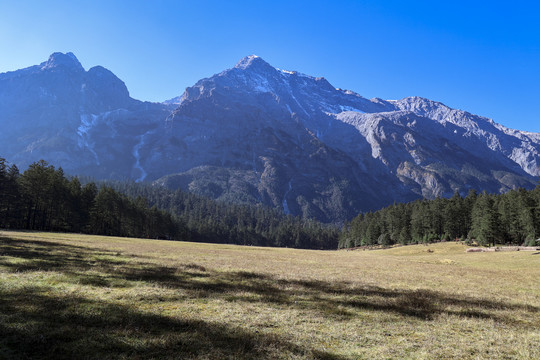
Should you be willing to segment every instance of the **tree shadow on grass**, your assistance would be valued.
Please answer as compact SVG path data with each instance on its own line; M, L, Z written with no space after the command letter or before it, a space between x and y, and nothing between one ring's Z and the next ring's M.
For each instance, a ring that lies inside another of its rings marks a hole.
M65 275L82 285L94 287L128 287L148 283L174 290L181 290L183 298L215 298L227 301L262 303L311 311L334 320L346 321L356 316L358 310L378 311L428 321L444 315L493 320L526 330L538 325L540 309L535 306L454 295L437 291L393 289L342 282L280 279L270 275L247 271L227 272L213 270L191 263L174 266L160 266L130 255L128 261L117 252L46 241L25 241L0 238L0 267L12 272L55 271ZM24 293L13 293L3 289L0 295L0 314L7 314L6 321L0 322L1 344L18 357L42 358L44 354L52 354L50 358L84 357L88 358L111 357L166 358L195 358L211 354L210 358L268 358L280 353L309 358L340 359L337 355L310 349L275 336L269 337L235 327L196 320L179 319L138 311L130 307L82 298L53 296L40 289L26 289ZM520 319L512 315L516 312L522 313ZM175 297L164 300L181 301ZM0 358L9 356L0 352Z
M0 359L113 359L117 358L152 359L265 359L298 357L316 359L341 360L345 358L338 355L297 344L281 336L251 330L218 322L209 322L196 319L196 314L191 318L181 318L142 311L137 308L138 304L132 306L93 299L82 296L71 296L50 287L16 287L12 289L0 285ZM202 293L223 292L230 288L222 278L207 286L200 286L192 280L214 276L204 268L196 264L181 265L177 268L158 266L142 262L134 264L118 262L112 258L117 252L73 246L51 242L33 241L23 241L0 238L0 268L15 273L29 273L39 271L53 271L77 278L80 284L96 287L108 287L116 278L131 282L152 282L162 286L178 289L195 290ZM87 271L99 273L90 276Z
M198 358L221 359L262 359L275 358L277 353L285 358L295 356L323 359L343 359L333 354L308 349L277 336L263 335L237 327L230 327L223 324L191 319L182 319L143 312L128 306L93 300L82 297L51 295L47 289L32 288L12 292L4 290L0 291L0 311L1 315L0 330L0 358L51 359L102 359L123 358L146 359L194 359Z
M540 308L532 305L513 304L500 301L453 295L437 291L425 290L388 289L376 286L356 285L346 282L331 282L316 280L293 280L279 279L271 275L247 271L223 272L207 269L201 265L190 263L174 266L162 266L140 260L137 256L129 255L133 261L127 263L115 259L120 253L103 249L83 247L48 241L24 241L0 238L0 254L27 260L23 263L5 264L0 257L0 265L12 267L12 271L59 271L77 278L80 283L93 286L112 287L136 286L137 282L154 283L167 288L183 290L189 294L199 297L224 297L234 300L257 301L285 305L321 309L330 314L340 314L346 317L349 313L346 309L363 308L371 310L386 311L429 320L443 313L475 318L488 318L513 324L512 319L500 318L488 311L493 310L513 311L518 310L527 312L534 316L538 316ZM447 307L458 308L452 311Z
M511 312L520 311L527 313L533 319L540 321L540 307L531 305L509 303L502 301L456 295L424 289L417 290L395 289L388 289L376 286L355 286L346 282L337 282L331 283L323 281L313 280L288 281L278 280L288 284L292 283L314 292L334 295L330 302L338 305L393 312L422 319L431 320L442 314L455 315L473 318L480 318L491 319L513 325L523 326L523 322L510 318L502 318L488 311L499 310Z

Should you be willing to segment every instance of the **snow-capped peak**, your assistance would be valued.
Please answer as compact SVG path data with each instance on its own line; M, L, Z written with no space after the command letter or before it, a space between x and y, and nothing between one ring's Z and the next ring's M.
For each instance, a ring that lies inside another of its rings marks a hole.
M245 70L254 66L266 66L271 67L271 65L270 65L260 57L256 55L250 55L241 59L235 66L235 68Z

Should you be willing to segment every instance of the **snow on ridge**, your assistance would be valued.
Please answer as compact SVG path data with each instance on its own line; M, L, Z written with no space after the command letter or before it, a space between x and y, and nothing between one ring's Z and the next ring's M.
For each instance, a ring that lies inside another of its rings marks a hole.
M297 71L293 71L281 69L279 68L274 68L278 71L284 76L296 76L302 78L312 79L313 80L317 78Z
M245 70L255 61L259 61L265 63L265 61L263 59L256 55L250 55L243 58L236 64L234 68Z
M275 69L283 73L291 75L293 75L297 72L286 70L284 70L282 69L277 68Z

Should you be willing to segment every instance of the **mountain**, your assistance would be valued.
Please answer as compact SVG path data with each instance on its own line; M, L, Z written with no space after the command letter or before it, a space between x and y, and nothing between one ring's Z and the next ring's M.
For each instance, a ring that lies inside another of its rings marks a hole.
M126 178L149 181L174 189L180 188L226 201L266 204L292 214L313 217L326 222L340 222L362 211L374 210L396 201L408 201L421 197L451 196L456 191L465 194L471 189L499 193L518 187L533 188L540 177L540 134L511 130L486 118L450 108L441 103L418 97L411 97L400 100L367 99L351 91L335 88L325 78L274 68L258 56L247 56L232 68L200 81L185 90L184 94L161 104L140 102L131 98L124 84L106 69L98 67L85 71L73 54L52 54L48 62L30 68L0 75L0 121L8 126L0 151L10 161L24 164L42 158L64 167L65 171L105 178Z
M42 158L56 165L61 165L66 171L76 174L90 174L97 177L129 178L137 176L133 167L132 152L138 141L139 132L158 127L171 110L163 104L145 103L132 99L124 83L108 70L98 65L86 71L72 53L53 53L46 62L21 70L0 74L0 121L4 130L0 135L0 154L12 162L24 167Z
M157 156L167 160L169 168L179 168L180 174L166 176L156 182L172 188L179 187L219 198L263 202L291 212L330 221L346 218L349 213L377 208L395 201L406 201L420 197L450 196L456 191L466 194L470 189L502 192L515 187L533 187L539 172L538 164L539 136L507 129L488 119L450 108L440 103L416 97L395 101L366 99L351 91L336 89L324 79L274 68L259 57L250 56L243 59L233 68L201 81L186 90L183 96L174 100L178 107L169 118L167 137L160 140L161 148ZM144 164L153 177L158 177L163 161Z

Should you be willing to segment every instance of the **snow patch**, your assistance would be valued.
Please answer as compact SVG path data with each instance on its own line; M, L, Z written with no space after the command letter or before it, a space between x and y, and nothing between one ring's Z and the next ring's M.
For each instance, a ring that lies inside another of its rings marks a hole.
M349 106L343 105L339 105L339 107L341 110L341 112L345 111L349 111L361 113L365 113L365 112L356 108Z
M141 175L134 181L137 182L142 182L147 176L147 174L141 164L140 150L145 143L145 137L151 132L147 132L144 134L139 136L138 138L139 142L137 143L133 149L132 154L135 157L136 161L134 165L135 169L139 170L139 171Z
M259 59L259 56L255 55L251 55L245 57L238 62L235 67L236 68L244 70L248 68L255 59Z
M354 112L364 114L365 112L356 108L350 106L337 104L339 105L333 105L325 103L320 103L321 107L325 110L324 112L328 115L335 115L344 112Z
M286 106L290 114L292 115L293 113L289 105L290 104L286 104Z
M295 71L291 71L278 68L276 68L281 74L283 76L287 77L292 75L295 76L302 78L309 79L315 79L315 77L302 73Z
M81 149L85 148L89 150L94 156L97 165L101 165L100 164L98 156L93 147L94 145L89 142L89 138L88 133L90 129L96 125L99 118L99 115L89 114L81 114L80 117L81 123L77 129L77 133L79 136L78 141L78 145Z
M276 69L279 71L285 74L294 75L295 73L294 71L290 71L281 69Z
M273 89L269 83L267 79L259 75L258 75L248 79L250 80L250 84L252 87L254 91L263 93L274 92Z
M292 181L291 179L288 183L288 189L285 193L282 202L283 210L286 215L290 215L291 214L290 211L286 198L292 189Z
M308 113L296 98L293 94L292 92L293 91L289 89L289 92L291 96L295 101L303 112L309 117L309 114Z

